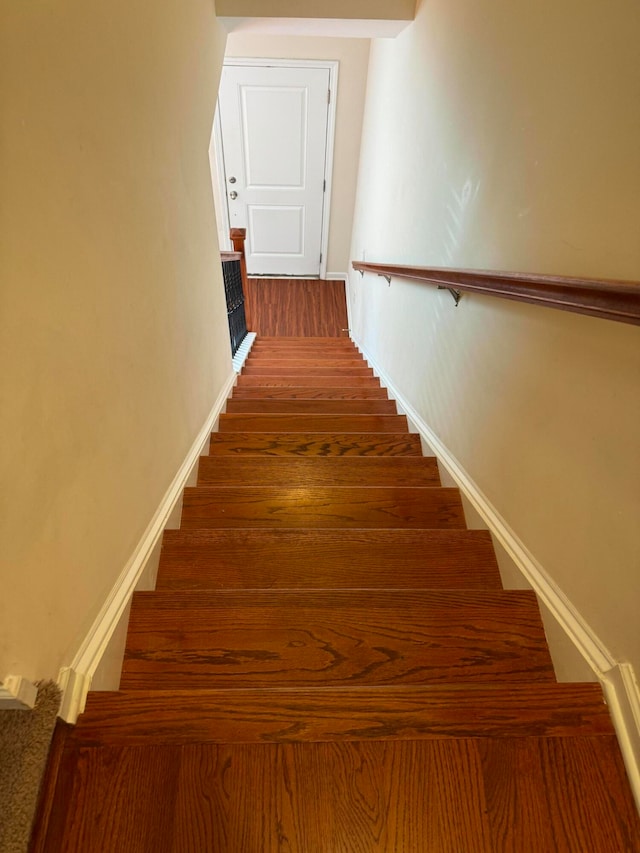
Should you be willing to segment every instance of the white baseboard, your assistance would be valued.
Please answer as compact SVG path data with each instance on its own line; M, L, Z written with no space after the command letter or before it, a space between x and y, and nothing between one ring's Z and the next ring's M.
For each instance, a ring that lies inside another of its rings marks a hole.
M348 277L348 273L334 272L327 272L325 276L324 280L329 281L347 281Z
M37 693L37 688L34 683L21 676L11 675L7 675L0 686L0 711L5 710L28 710L33 708L35 704Z
M207 450L210 434L238 377L234 371L228 378L221 390L208 417L163 498L153 518L108 596L97 617L69 666L60 670L58 682L63 694L59 714L66 722L75 723L79 714L83 711L92 679L137 585L154 553L165 528L168 524L202 452Z
M636 802L640 810L640 691L632 665L616 660L573 604L536 559L439 437L397 389L392 380L368 354L366 348L354 341L368 362L412 425L443 465L482 518L494 537L501 543L519 570L550 611L553 617L587 663L602 686L612 717Z

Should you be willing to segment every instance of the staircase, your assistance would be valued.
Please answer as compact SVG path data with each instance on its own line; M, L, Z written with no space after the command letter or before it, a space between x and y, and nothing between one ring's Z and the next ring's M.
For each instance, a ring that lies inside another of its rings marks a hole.
M640 851L640 826L599 684L557 684L535 596L530 590L503 590L489 533L466 528L459 490L441 487L435 459L422 456L420 443L349 339L258 338L200 467L197 487L185 490L181 529L165 533L156 591L136 593L133 601L120 692L90 694L86 711L65 741L47 835L39 849L54 851L213 851L217 853L377 853L574 851L588 853Z

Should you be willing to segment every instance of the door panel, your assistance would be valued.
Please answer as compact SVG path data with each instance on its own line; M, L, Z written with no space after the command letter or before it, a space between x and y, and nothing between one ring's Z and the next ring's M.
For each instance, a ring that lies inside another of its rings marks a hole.
M245 169L248 189L294 188L299 190L304 187L308 105L305 89L294 89L241 86L239 91L242 110L242 131L245 144Z
M285 207L248 205L248 229L251 235L252 252L256 255L269 255L295 257L303 257L304 245L304 208L291 206Z
M225 177L230 226L247 228L247 268L250 275L285 275L318 276L320 267L328 106L329 70L309 67L289 68L245 66L224 66L219 100L225 167Z

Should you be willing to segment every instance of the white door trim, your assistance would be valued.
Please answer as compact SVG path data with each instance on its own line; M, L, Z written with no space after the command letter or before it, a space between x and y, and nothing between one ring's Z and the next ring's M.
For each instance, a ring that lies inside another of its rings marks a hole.
M221 251L233 251L233 246L230 239L230 225L225 182L224 176L225 170L222 141L222 129L219 109L216 108L214 116L213 130L211 143L215 160L215 171L217 182L218 197L220 201L220 210L217 209L218 205L216 204L216 216L221 219L218 223L219 247ZM214 202L218 201L214 192Z
M322 260L320 264L319 279L325 279L327 275L327 267L333 169L339 60L311 60L235 57L225 57L224 64L230 66L257 66L291 68L314 68L327 69L329 73L329 87L331 94L327 117L327 132L324 177L326 188L323 198L321 245ZM216 160L223 167L218 169L219 192L226 210L219 214L229 223L227 199L227 188L224 175L224 154L221 142L221 133L214 132L213 138ZM216 108L216 117L220 111ZM215 120L219 123L219 117ZM220 128L218 123L216 130Z

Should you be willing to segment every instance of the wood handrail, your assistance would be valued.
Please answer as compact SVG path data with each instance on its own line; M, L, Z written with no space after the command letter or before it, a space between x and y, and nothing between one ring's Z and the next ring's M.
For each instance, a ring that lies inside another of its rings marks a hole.
M227 262L240 261L242 258L242 253L238 252L220 251L220 258L223 263Z
M631 324L640 325L640 282L582 278L508 272L386 264L354 261L352 265L355 270L377 274L388 279L401 278L424 282L455 291L479 293Z

